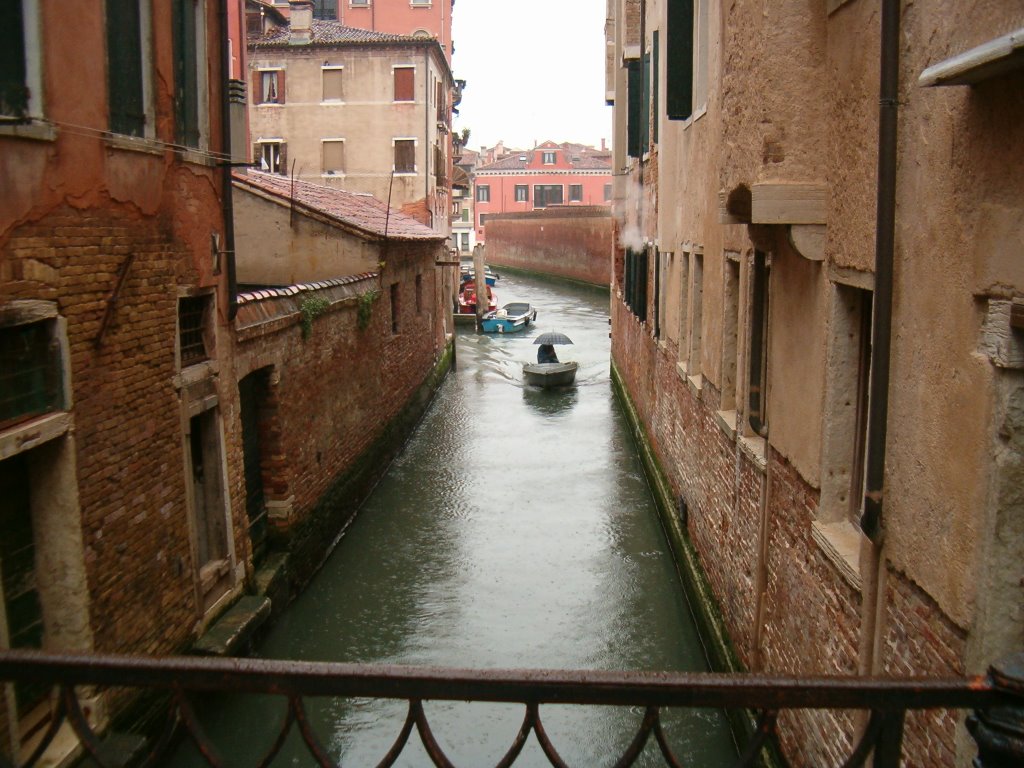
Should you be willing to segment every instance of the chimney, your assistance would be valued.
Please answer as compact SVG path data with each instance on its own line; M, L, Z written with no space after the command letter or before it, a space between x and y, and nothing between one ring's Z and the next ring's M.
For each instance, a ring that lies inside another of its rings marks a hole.
M606 151L606 139L602 137L601 142L601 150L602 152Z
M311 31L313 12L313 0L289 0L290 35L289 40L289 45L308 45L311 41Z

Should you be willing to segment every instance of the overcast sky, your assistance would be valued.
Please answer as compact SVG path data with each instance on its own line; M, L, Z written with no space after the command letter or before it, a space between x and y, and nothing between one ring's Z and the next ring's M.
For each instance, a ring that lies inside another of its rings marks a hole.
M469 148L478 150L504 140L506 146L527 149L544 140L575 142L599 147L602 138L611 146L611 107L605 106L604 71L604 46L605 0L521 0L508 4L485 0L456 0L453 11L454 76L467 81L454 129L470 128Z

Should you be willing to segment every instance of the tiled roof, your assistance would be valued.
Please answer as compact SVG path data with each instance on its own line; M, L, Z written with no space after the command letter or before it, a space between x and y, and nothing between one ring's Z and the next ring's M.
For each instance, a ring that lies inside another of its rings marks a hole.
M274 174L250 170L244 172L235 172L233 176L236 184L255 188L285 201L294 199L299 205L331 218L347 227L360 230L370 237L384 237L386 227L388 239L403 241L444 241L444 235L436 232L411 217L393 209L388 213L388 206L371 195L351 192Z
M240 292L236 298L238 308L235 322L239 340L243 341L266 332L273 332L294 322L303 301L312 292L318 297L327 299L331 305L379 288L379 274L374 272L354 275L334 279L274 288L261 288Z
M430 38L384 33L348 27L335 20L319 20L313 19L311 27L311 45L328 44L412 43L417 44L434 41L434 38ZM258 48L267 47L289 46L290 26L278 26L270 29L262 36L249 39L249 43Z
M611 153L585 149L578 152L565 150L573 170L611 170ZM514 153L489 164L478 166L475 171L525 170L530 167L537 150L528 150Z

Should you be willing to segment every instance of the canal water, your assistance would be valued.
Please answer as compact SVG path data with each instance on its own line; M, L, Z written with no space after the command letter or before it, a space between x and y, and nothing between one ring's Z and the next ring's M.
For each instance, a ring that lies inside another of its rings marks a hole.
M316 578L269 633L254 655L267 658L458 667L701 671L707 665L634 444L610 385L608 291L536 277L505 273L494 286L499 302L528 300L539 309L535 324L519 335L482 335L468 325L456 328L456 364L412 438L359 513ZM406 702L331 699L305 701L318 737L345 766L376 766L394 741L406 717ZM426 702L426 714L446 754L459 766L494 766L511 744L524 718L523 706ZM556 748L571 766L612 765L632 739L644 713L624 708L544 706L540 716ZM203 726L229 765L254 765L274 740L285 709L283 699L223 696L203 703ZM724 715L716 710L665 712L666 734L684 765L730 765L737 753ZM562 331L575 343L556 348L560 359L580 362L575 388L560 391L538 390L523 384L522 364L536 359L535 335L545 331ZM307 766L315 763L295 733L273 765ZM431 763L414 731L398 765L427 766ZM533 735L515 765L549 765ZM202 764L187 742L173 761L177 767ZM638 765L663 765L653 737Z

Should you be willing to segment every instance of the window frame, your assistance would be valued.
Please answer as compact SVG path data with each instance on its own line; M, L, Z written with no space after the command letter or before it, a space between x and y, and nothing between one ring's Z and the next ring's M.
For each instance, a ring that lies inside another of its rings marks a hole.
M108 125L111 133L145 139L155 139L155 112L153 86L152 51L152 9L150 0L105 0L105 31L107 75ZM137 52L129 52L119 43L115 45L111 38L112 22L116 23L126 21L124 15L114 11L124 11L126 6L132 6L137 12L137 29L124 30L138 47ZM124 113L128 109L137 109L138 124L130 124ZM122 89L126 83L135 91L124 98L115 100L115 93L125 94ZM129 53L136 53L138 61L128 61ZM129 74L137 78L137 82L127 83ZM137 74L128 70L132 66L137 66ZM138 104L128 104L132 99L137 99Z
M206 18L206 0L172 0L172 25L174 73L174 105L176 142L192 150L204 150L208 148L209 138L209 71ZM188 36L183 34L191 25L192 49L188 44Z
M415 65L392 65L393 83L393 103L415 103L416 99L416 69ZM406 95L406 83L400 80L400 73L410 72L411 80L408 84L408 98L399 98Z
M393 172L397 175L415 175L417 172L417 164L416 153L417 141L415 137L397 137L392 139L393 153ZM399 168L399 146L410 146L411 148L409 152L411 156L411 167L405 167Z
M346 166L346 140L341 137L329 137L321 140L321 174L325 177L333 177L345 175L347 171ZM342 156L340 169L331 169L327 168L327 144L340 144Z
M565 194L564 185L560 184L534 184L532 192L533 196L533 209L546 208L552 205L565 205ZM548 192L556 189L559 190L558 198L558 202L550 202Z
M323 65L321 68L321 103L326 104L333 104L344 103L345 99L344 65ZM341 79L340 87L341 95L336 98L327 98L327 72L338 72Z
M42 58L44 54L41 43L40 6L41 0L20 0L19 10L21 18L20 41L22 49L22 61L21 86L24 90L24 105L21 109L15 108L8 111L0 109L0 114L4 119L0 124L1 128L5 122L22 123L44 118L43 63Z
M515 202L519 202L530 203L529 184L516 184L514 187L514 198Z
M568 202L576 202L583 203L583 184L569 184L569 191Z
M490 192L490 184L477 184L476 187L475 201L479 203L488 203L491 201Z
M255 69L256 75L254 79L254 98L253 103L258 106L281 106L286 103L285 80L285 71L283 67L276 67L260 66ZM275 100L267 100L264 95L265 91L264 78L269 75L275 75Z

